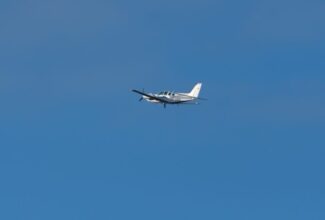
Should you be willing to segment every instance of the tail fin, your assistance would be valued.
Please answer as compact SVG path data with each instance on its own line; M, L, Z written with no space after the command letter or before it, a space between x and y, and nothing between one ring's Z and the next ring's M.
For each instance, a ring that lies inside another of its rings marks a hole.
M188 95L193 97L198 98L202 85L202 83L197 83L192 90Z

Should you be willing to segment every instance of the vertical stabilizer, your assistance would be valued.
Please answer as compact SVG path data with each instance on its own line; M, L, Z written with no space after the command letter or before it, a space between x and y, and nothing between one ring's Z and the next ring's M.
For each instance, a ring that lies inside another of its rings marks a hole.
M202 85L202 83L197 83L193 88L192 90L188 95L193 97L198 98Z

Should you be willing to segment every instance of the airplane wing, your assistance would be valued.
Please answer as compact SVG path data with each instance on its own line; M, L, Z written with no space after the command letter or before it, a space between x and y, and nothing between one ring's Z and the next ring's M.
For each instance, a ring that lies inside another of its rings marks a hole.
M150 95L150 94L136 90L131 90L134 92L147 97L158 101L166 103L167 102L169 101L163 98L158 97Z

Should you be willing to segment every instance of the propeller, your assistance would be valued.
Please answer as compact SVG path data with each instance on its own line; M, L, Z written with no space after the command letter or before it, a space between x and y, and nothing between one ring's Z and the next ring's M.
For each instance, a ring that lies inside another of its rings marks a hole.
M139 102L141 102L143 100L143 96L141 96L141 99L140 97ZM145 92L143 87L142 92L144 93Z

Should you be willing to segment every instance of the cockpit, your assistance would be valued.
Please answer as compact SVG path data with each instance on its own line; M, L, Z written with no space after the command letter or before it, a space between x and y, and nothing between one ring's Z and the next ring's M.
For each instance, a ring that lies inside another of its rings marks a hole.
M161 92L160 91L159 95L164 95L173 96L175 95L171 92L165 91Z

